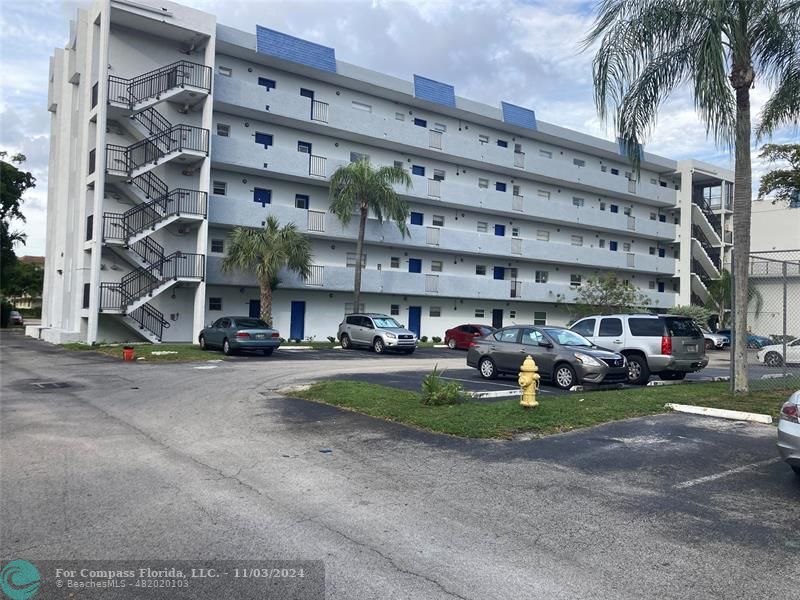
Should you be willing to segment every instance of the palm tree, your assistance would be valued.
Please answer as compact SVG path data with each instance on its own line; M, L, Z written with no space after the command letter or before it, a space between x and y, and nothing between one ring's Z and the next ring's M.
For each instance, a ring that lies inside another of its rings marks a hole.
M726 269L723 269L719 278L709 282L708 287L709 297L717 312L720 325L724 326L728 325L728 317L733 298L732 293L733 284L730 272ZM754 314L756 317L760 314L763 307L763 296L759 290L750 283L747 290L747 306L753 304L754 310Z
M757 135L770 134L781 125L797 120L800 112L800 0L600 0L598 16L584 43L585 49L600 41L593 63L595 99L600 116L605 118L612 104L616 130L634 166L638 169L640 158L640 143L654 126L659 106L675 88L688 83L698 112L718 144L735 149L734 232L735 317L736 321L733 388L735 392L747 392L746 354L747 304L751 202L752 192L750 90L758 75L775 88L761 113Z
M336 215L343 226L348 225L354 213L359 214L359 227L356 245L356 259L354 281L354 312L359 310L360 302L362 269L364 265L363 250L366 222L371 211L379 223L383 223L384 217L394 221L404 238L408 231L406 222L410 211L407 202L399 197L392 186L400 184L408 191L412 185L412 181L407 171L399 166L374 168L366 158L337 169L331 178L330 186L331 212Z
M309 240L299 231L293 222L281 227L276 216L268 216L263 229L236 227L228 237L229 250L221 265L222 272L241 271L254 271L260 288L260 316L267 324L272 325L272 292L278 284L278 272L285 267L305 278L310 275L312 259Z

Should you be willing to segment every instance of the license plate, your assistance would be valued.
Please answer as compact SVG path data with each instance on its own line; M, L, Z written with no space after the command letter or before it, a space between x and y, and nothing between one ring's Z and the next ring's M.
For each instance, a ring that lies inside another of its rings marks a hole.
M691 344L693 345L686 345L686 350L689 352L697 352L697 345Z
M256 334L255 337L255 339L265 339L266 335L264 334Z

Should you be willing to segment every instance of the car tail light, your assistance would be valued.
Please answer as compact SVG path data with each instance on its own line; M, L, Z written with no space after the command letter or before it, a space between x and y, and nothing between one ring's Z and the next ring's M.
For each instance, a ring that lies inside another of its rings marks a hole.
M780 418L796 423L800 423L800 408L798 408L798 405L791 402L785 402L782 407L780 414Z
M672 340L670 336L662 336L661 343L661 355L672 355Z
M275 331L277 332L273 332L271 337L274 338L279 338L280 336L279 332Z
M478 343L474 341L470 341L469 343L469 347L477 347L479 345Z
M236 334L236 338L241 339L245 339L250 338L250 334L246 332L237 332Z

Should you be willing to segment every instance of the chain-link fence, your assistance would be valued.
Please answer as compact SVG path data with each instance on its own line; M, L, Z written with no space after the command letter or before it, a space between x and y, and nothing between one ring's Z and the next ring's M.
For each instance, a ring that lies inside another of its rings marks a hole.
M747 324L748 330L747 336L748 378L751 389L800 389L800 250L787 251L751 252L749 270L750 287Z

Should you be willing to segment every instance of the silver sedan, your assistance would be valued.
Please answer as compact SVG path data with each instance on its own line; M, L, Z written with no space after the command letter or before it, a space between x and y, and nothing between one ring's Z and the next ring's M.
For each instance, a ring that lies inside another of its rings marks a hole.
M783 403L778 424L778 449L783 459L788 463L798 476L800 476L800 389L791 395L787 402Z

